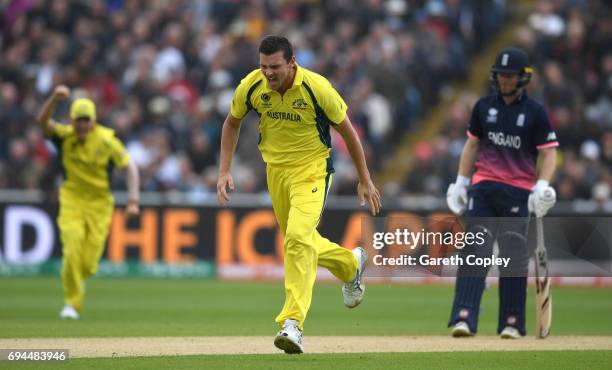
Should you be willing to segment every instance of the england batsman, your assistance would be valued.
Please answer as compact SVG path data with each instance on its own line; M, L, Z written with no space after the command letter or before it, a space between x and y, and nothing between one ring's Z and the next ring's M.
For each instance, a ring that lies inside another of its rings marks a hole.
M525 314L527 273L529 256L525 236L528 212L534 212L538 218L544 216L555 203L554 190L549 184L554 172L558 142L543 106L527 95L525 88L533 74L526 53L520 49L511 47L502 50L497 56L490 72L490 82L495 94L480 99L474 106L467 132L468 137L462 152L456 183L450 184L447 193L447 203L451 211L458 215L466 211L466 231L485 233L485 244L467 246L460 251L460 255L491 256L494 240L498 241L500 257L510 257L510 263L507 268L500 267L499 292L499 309L497 333L503 338L518 338L525 335ZM449 323L454 337L471 336L476 333L481 300L488 268L476 266L459 266L453 305ZM504 217L500 223L490 219L496 217ZM539 171L535 166L540 159ZM543 196L552 193L552 197Z
M123 145L111 129L104 127L97 122L95 104L89 99L83 98L73 101L70 108L70 125L55 122L51 117L58 102L67 99L71 95L67 86L57 86L44 104L37 117L39 123L46 136L51 139L58 151L65 180L59 190L59 215L57 220L62 246L62 268L61 275L64 293L64 306L60 313L62 319L78 319L83 306L84 292L84 280L96 273L109 230L114 204L114 200L109 185L109 177L113 167L127 168L128 203L125 212L130 216L139 214L139 178L137 166L131 159Z
M249 73L236 88L229 113L223 125L217 190L219 203L224 206L229 199L228 190L235 190L230 171L233 153L238 137L241 121L250 109L259 114L259 148L266 163L267 184L276 218L284 237L285 303L276 321L281 328L274 340L274 345L288 353L303 353L302 330L311 302L317 266L325 267L344 283L342 291L345 305L352 309L362 301L365 288L362 278L367 259L366 251L359 247L351 252L321 236L316 229L323 211L334 171L330 154L331 144L330 127L336 130L345 141L356 167L359 179L357 190L362 206L368 201L373 216L378 213L381 205L379 192L371 180L360 141L347 115L347 105L330 83L323 77L298 65L293 54L292 44L284 37L266 36L259 46L260 68Z

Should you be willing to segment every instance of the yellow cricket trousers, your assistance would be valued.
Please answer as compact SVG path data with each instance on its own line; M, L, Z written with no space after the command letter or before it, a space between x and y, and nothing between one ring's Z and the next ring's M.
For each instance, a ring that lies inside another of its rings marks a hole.
M113 199L112 194L97 196L88 196L78 195L61 187L60 192L60 208L59 215L57 220L62 244L62 268L61 275L64 292L65 303L71 305L78 310L82 309L84 293L83 281L97 272L98 264L103 252L110 225L113 209Z
M285 304L275 321L281 326L287 318L297 320L301 330L311 303L313 288L316 276L317 265L327 268L331 273L343 282L348 282L354 279L357 269L357 262L352 252L321 236L316 229L322 213L331 181L331 159L319 159L301 166L286 167L273 165L267 165L267 182L272 203L279 226L284 236Z

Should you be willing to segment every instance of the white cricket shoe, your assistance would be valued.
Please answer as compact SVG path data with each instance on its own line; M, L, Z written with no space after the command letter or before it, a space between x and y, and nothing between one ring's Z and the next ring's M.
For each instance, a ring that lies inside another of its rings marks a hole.
M63 308L60 313L60 318L64 320L68 319L77 320L79 319L79 315L75 308L69 304L66 304Z
M302 345L303 338L302 333L298 327L298 322L295 320L287 319L284 323L283 327L277 334L274 341L274 345L288 354L300 354L304 352L303 343Z
M362 247L357 247L352 252L358 262L358 266L355 278L351 281L344 284L342 289L344 305L349 308L353 308L360 304L363 299L365 291L365 285L363 281L363 276L366 266L368 258L367 252Z
M467 337L474 336L474 334L470 329L468 325L465 321L458 321L454 326L451 333L452 337L458 338L461 337Z
M514 327L510 326L506 326L502 331L499 336L503 339L519 339L521 336L519 331Z

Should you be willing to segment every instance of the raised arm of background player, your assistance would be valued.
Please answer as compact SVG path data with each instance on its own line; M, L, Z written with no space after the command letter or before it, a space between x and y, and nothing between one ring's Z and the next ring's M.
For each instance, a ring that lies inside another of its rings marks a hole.
M354 162L359 177L358 194L360 200L360 204L364 207L366 199L373 215L379 214L381 206L380 194L372 182L360 141L348 117L345 117L343 121L338 125L333 126L336 130L343 138ZM237 143L240 129L241 121L233 116L229 113L224 123L222 131L220 156L219 175L217 185L218 203L223 206L229 200L228 189L233 191L235 187L232 176L230 172L233 154Z
M447 205L452 212L457 215L461 215L465 210L467 206L467 190L473 171L479 148L479 139L468 136L461 155L458 173L455 183L450 183L447 193ZM536 212L537 217L541 217L555 204L555 199L551 199L542 197L544 189L551 189L554 195L554 189L548 185L553 176L556 164L556 149L554 148L547 148L539 149L538 159L540 163L538 175L538 180L532 191L529 202L530 211Z
M51 117L58 102L67 99L70 95L70 89L64 85L60 85L55 88L51 96L45 101L41 110L37 116L37 120L42 130L47 137L51 137L54 132L54 127L57 123ZM130 216L139 215L139 175L136 163L130 158L127 167L127 179L128 201L126 208L126 213Z

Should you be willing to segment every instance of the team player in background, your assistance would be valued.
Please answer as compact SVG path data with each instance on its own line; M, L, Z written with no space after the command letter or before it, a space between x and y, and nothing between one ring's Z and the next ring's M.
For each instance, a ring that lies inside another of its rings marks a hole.
M96 120L96 106L91 100L84 98L75 100L70 107L70 125L61 124L51 119L53 113L58 102L67 99L70 95L70 90L65 86L57 86L44 104L37 118L40 125L46 136L52 140L58 151L65 179L59 190L59 215L57 219L62 247L62 268L61 275L64 292L64 306L60 313L62 319L78 319L84 301L84 280L96 273L109 230L114 205L114 201L109 185L109 178L112 167L127 168L128 203L125 211L130 217L139 214L139 178L137 166L131 159L123 145L115 136L113 130L102 126Z
M447 202L451 211L458 215L466 212L466 227L468 231L485 232L487 241L483 246L466 246L460 253L491 257L494 240L498 241L500 257L511 257L510 267L500 268L499 291L499 312L497 333L503 338L518 338L525 335L525 308L529 254L526 245L525 235L529 211L540 217L544 216L555 203L555 197L544 196L549 190L554 195L554 189L549 185L555 169L557 139L542 105L526 95L525 87L533 74L526 53L519 48L506 48L499 53L490 73L490 81L495 93L480 99L474 106L467 133L468 137L461 156L456 182L448 187ZM454 337L471 336L476 333L481 300L488 268L460 265L456 282L455 295L449 324ZM488 218L505 217L500 223ZM538 158L540 162L536 168Z
M296 62L291 45L285 37L269 36L262 40L259 49L260 68L253 71L244 78L236 89L229 113L223 125L218 183L217 188L219 202L222 206L229 200L228 191L235 189L230 171L233 153L237 142L241 121L250 109L259 114L259 148L267 167L266 172L269 192L277 221L284 236L285 304L276 321L281 328L274 341L275 345L287 353L303 353L302 330L311 301L317 266L325 267L344 283L342 290L345 305L350 308L357 306L362 300L365 288L362 278L367 259L366 251L358 247L352 252L321 236L316 229L322 213L334 170L330 154L331 144L330 127L336 130L345 141L356 167L359 179L357 189L362 207L367 200L374 216L381 207L379 193L371 180L360 141L347 115L347 106L338 93L325 78L301 67Z

